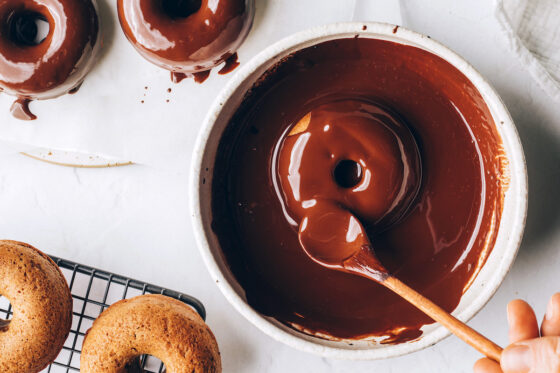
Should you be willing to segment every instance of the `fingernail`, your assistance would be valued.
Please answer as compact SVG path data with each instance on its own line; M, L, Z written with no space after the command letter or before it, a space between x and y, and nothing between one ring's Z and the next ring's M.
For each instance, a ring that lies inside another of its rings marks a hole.
M522 345L516 345L506 348L503 352L501 358L501 366L503 370L509 373L524 373L529 372L531 366L532 360L532 356L529 347Z
M545 317L547 320L551 320L555 319L556 315L556 302L554 302L554 298L551 298L547 306Z
M506 313L507 318L508 326L511 326L512 319L511 314L512 316L511 308L512 302L510 302L509 304L508 302Z

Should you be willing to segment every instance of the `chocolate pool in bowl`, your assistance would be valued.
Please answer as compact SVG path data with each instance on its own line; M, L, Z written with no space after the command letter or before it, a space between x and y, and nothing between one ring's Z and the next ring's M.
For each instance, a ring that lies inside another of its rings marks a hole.
M264 51L236 75L219 99L208 117L195 152L193 207L196 232L208 267L230 301L255 324L274 337L296 347L330 356L357 358L388 357L420 349L442 338L447 333L418 311L381 286L362 278L324 268L310 260L299 245L297 234L303 210L324 199L333 200L354 213L367 228L381 261L391 273L464 321L479 310L497 288L514 258L523 229L526 206L526 172L518 137L506 109L490 87L464 60L432 40L404 29L376 23L330 25L293 36ZM399 216L386 218L378 212L393 205L382 198L397 199L402 193L408 199L397 210ZM352 171L348 161L357 163L353 176L341 182L335 175ZM307 131L290 136L303 120L308 122Z

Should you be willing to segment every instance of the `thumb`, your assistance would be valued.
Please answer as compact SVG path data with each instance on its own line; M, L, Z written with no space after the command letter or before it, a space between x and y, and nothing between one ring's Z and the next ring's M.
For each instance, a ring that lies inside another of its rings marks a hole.
M507 347L503 352L501 356L501 366L504 373L560 373L560 337L542 337L513 344Z

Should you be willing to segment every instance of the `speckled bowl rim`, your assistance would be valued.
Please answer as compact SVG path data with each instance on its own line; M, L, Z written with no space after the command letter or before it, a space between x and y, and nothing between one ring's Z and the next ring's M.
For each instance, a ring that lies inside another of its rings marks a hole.
M217 262L224 259L219 247L213 250L211 240L213 234L209 222L204 220L201 213L203 209L211 206L201 206L201 191L204 177L209 176L203 162L208 155L214 160L216 149L207 146L215 124L225 105L239 87L248 79L252 79L256 70L286 55L323 41L354 36L383 39L416 46L434 53L447 61L463 73L479 91L488 105L503 142L510 168L510 185L505 198L505 204L495 246L482 270L464 296L456 310L462 308L459 312L453 312L454 316L465 322L472 318L489 301L500 285L514 262L523 235L527 209L527 175L524 155L519 137L511 116L499 96L485 79L464 59L446 47L426 36L395 25L375 22L351 22L324 25L296 33L266 48L248 62L243 64L223 89L211 107L203 123L195 145L190 173L190 205L194 233L200 252L213 279L229 302L249 321L271 337L294 348L326 357L345 359L380 359L399 356L417 351L435 344L451 334L444 327L432 324L432 329L417 340L397 345L373 345L354 349L348 346L308 336L287 327L273 319L262 315L249 306L244 298L239 284ZM485 275L489 279L477 284L479 278L490 264L492 268ZM465 298L471 291L468 301L463 305Z

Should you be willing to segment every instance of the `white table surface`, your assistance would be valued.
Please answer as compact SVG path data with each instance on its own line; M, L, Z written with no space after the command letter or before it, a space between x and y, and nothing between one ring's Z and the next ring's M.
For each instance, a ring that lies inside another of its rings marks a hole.
M381 361L336 361L303 353L274 341L251 325L230 306L210 278L195 247L187 202L189 163L175 173L140 165L108 169L74 169L50 165L16 154L0 156L0 237L29 242L48 253L188 293L202 300L208 309L208 322L219 342L225 372L470 372L479 354L453 336L427 349L404 357ZM507 341L505 307L509 299L520 297L534 305L540 317L551 294L560 290L558 271L560 267L560 104L547 98L509 51L493 17L491 1L403 0L402 5L404 24L411 29L425 33L447 45L465 57L491 81L509 108L521 135L529 171L529 210L526 234L515 265L494 297L470 324L503 346Z

